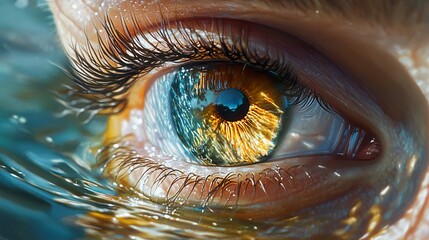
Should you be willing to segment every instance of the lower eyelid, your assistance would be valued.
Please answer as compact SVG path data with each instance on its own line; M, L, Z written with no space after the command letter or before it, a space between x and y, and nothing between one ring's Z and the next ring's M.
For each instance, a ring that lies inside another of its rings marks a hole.
M252 166L235 167L227 169L220 167L207 167L199 166L174 159L152 148L148 150L142 142L127 138L127 144L121 143L116 147L108 149L109 153L103 155L108 162L106 171L115 178L117 183L134 188L153 201L165 203L172 206L183 204L190 206L203 207L207 205L213 209L223 209L227 207L234 207L238 204L243 211L240 215L256 218L260 213L260 217L265 218L263 212L273 207L273 202L281 201L274 206L278 208L284 202L288 203L276 211L279 216L327 200L314 194L320 184L326 184L327 179L334 181L342 175L351 175L350 170L334 170L316 163L323 162L323 157L313 157L294 159L289 159L287 163L263 163ZM332 189L339 194L346 191L350 187L343 178L343 186ZM253 210L249 216L243 209L249 208L254 209L256 205L258 209ZM350 184L355 181L351 179Z

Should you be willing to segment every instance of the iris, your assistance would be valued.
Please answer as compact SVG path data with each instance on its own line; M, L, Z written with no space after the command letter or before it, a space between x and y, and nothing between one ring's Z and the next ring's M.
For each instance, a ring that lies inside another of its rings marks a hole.
M254 67L237 63L212 63L193 66L184 66L177 72L171 85L170 98L171 117L176 133L189 155L199 163L205 165L228 166L256 163L267 159L276 147L287 105L284 99L278 90L279 80L272 74Z

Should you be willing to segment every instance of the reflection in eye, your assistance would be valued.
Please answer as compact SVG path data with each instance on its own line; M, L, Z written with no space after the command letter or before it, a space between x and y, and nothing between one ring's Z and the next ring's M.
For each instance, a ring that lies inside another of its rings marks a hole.
M121 113L117 116L112 116L109 122L108 136L122 137L120 141L106 147L99 157L106 163L105 171L122 188L135 192L142 199L166 205L183 214L182 208L194 212L213 212L232 219L272 221L274 228L266 227L266 231L281 233L285 225L292 233L316 221L320 237L338 235L343 228L350 227L349 236L362 236L365 231L376 232L385 225L380 217L382 210L381 201L388 201L376 194L388 184L382 179L376 183L364 173L383 169L376 160L381 149L373 131L384 138L396 136L400 145L410 140L407 132L377 128L393 126L390 120L371 125L370 115L380 116L380 107L370 94L361 96L361 104L367 112L359 113L353 104L357 93L361 93L360 88L353 88L349 98L325 99L319 96L334 95L350 86L356 86L354 79L312 47L289 35L267 27L235 21L213 21L201 20L193 22L165 22L160 29L151 32L137 23L121 32L110 22L105 30L111 36L107 43L100 41L101 50L77 49L76 78L81 87L91 94L86 97L97 101L99 107ZM266 79L258 87L271 89L269 96L274 99L264 108L277 115L277 120L272 121L259 117L254 119L276 126L271 128L256 127L244 130L247 139L259 138L267 147L260 148L247 143L239 152L231 142L242 141L241 134L233 135L212 130L211 117L230 124L239 122L251 114L254 95L247 93L257 79ZM240 101L240 114L231 114L233 107L225 111L209 104L200 112L191 110L203 102L200 89L213 94L212 103L226 102L223 92L246 100ZM234 83L217 91L203 83L207 80ZM291 92L282 91L283 81L298 88ZM239 77L228 77L217 79L210 76L237 73ZM294 82L284 77L293 71L298 80ZM340 161L346 159L371 159L375 161ZM219 218L217 224L224 228L228 223ZM341 210L332 214L337 204L341 204ZM332 225L334 218L345 220ZM270 132L266 135L252 131L266 131ZM412 155L414 150L410 149L404 155ZM298 95L305 88L304 98ZM326 88L314 87L326 84ZM193 91L181 91L186 87ZM242 78L244 83L235 83ZM125 99L129 102L125 108Z
M195 162L205 165L213 165L224 166L259 162L270 155L276 145L278 134L282 124L282 115L287 109L281 98L273 82L264 74L250 69L243 65L231 66L220 65L214 66L209 62L208 66L203 66L191 68L185 67L178 70L171 86L170 103L174 128L189 155L198 158ZM162 97L168 94L160 93ZM168 79L164 84L169 84Z

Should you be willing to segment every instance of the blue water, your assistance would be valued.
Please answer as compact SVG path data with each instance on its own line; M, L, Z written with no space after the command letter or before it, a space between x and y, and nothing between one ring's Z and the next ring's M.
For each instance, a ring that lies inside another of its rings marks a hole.
M104 208L103 204L93 200L101 193L114 193L111 187L101 178L99 173L89 170L88 161L92 159L87 150L100 139L104 124L104 119L94 119L90 124L84 124L74 116L62 114L64 109L55 96L63 89L63 84L68 81L64 72L59 66L66 66L66 59L56 38L54 25L46 6L43 2L2 0L0 4L0 150L0 239L73 239L85 236L82 228L73 223L75 217L86 212L90 208Z

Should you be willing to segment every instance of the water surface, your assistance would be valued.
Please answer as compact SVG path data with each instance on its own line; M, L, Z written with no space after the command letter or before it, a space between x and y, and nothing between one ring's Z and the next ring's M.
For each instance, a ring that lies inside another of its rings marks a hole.
M66 60L55 34L55 28L46 5L44 2L3 0L0 4L0 86L0 158L0 239L72 239L84 237L83 229L74 223L76 216L82 215L90 209L103 209L103 203L96 200L98 195L105 193L114 193L99 173L90 170L88 161L92 158L87 149L99 139L104 126L103 119L96 119L88 124L83 124L76 116L64 114L64 106L58 101L56 96L68 80L64 72L57 65L66 67Z

